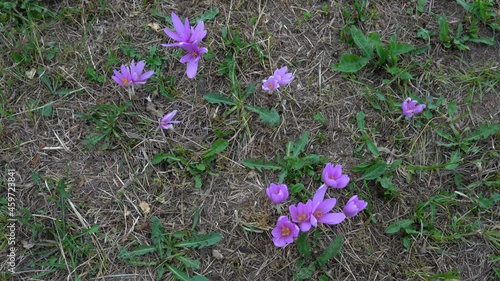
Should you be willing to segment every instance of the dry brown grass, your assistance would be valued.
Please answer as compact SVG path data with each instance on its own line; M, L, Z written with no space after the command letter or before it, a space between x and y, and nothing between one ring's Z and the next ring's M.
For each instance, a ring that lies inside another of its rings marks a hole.
M265 196L265 187L279 178L276 173L251 171L239 163L246 158L263 157L270 160L285 153L286 143L309 129L312 139L322 136L308 144L307 152L326 156L329 162L341 163L354 181L359 175L349 170L372 156L354 156L361 134L356 124L356 114L362 110L378 146L387 148L387 157L406 160L411 165L433 165L447 161L450 151L435 143L441 140L429 121L419 128L399 117L399 111L376 111L365 98L364 91L379 90L392 101L401 101L410 91L421 97L440 96L456 102L463 117L456 124L457 128L474 128L485 122L499 122L500 107L496 83L484 89L482 100L465 101L473 86L463 77L479 76L487 67L497 74L500 55L496 47L473 46L469 52L446 49L434 39L427 54L403 59L402 65L416 64L414 81L408 84L382 84L388 73L367 66L357 75L349 76L330 70L342 54L357 51L341 41L341 31L347 22L340 10L352 1L145 1L117 1L108 1L105 11L96 3L65 1L49 4L59 15L31 27L30 34L11 29L9 34L0 35L2 48L0 78L1 103L12 113L10 117L1 115L0 146L0 164L5 169L16 169L18 212L28 219L19 225L17 240L33 245L18 250L17 280L32 280L33 276L53 268L47 264L49 257L61 255L67 265L40 279L47 280L101 280L156 280L156 268L126 264L118 258L119 249L151 244L151 215L159 217L168 233L191 228L194 214L201 209L197 233L218 232L225 237L215 246L190 252L190 257L201 261L201 273L211 280L292 280L299 255L294 244L282 249L273 246L270 233L279 215ZM480 220L481 231L448 242L424 234L412 237L410 249L403 247L401 235L389 235L384 232L388 225L413 216L418 203L444 192L453 194L456 190L455 174L461 175L464 185L487 180L499 180L499 134L477 143L478 153L465 155L455 172L442 169L414 172L401 168L394 173L393 182L401 193L395 198L387 199L377 184L356 182L354 188L332 192L341 207L353 193L369 198L369 210L335 227L321 227L321 238L313 250L316 256L338 235L345 236L342 253L323 269L334 280L425 280L437 273L457 272L462 280L495 280L489 255L498 255L500 248L484 236L485 231L499 231L499 206L469 213L473 196L498 194L498 188L481 185L447 205L439 206L435 224L448 232L454 214L467 220ZM120 44L132 45L141 55L147 55L150 45L157 45L160 54L167 56L162 75L176 78L171 100L142 86L128 111L136 112L119 124L124 138L113 142L109 149L84 150L83 139L94 131L94 125L75 115L87 112L90 105L124 102L129 96L111 80L112 70L129 61ZM202 96L210 92L230 93L230 81L217 73L228 51L222 44L221 30L224 26L239 31L243 40L256 43L269 59L262 64L251 48L238 52L238 80L242 86L257 82L257 91L245 103L278 109L283 121L277 128L262 124L254 114L249 115L249 135L241 125L237 114L222 116L227 108L208 104ZM165 34L146 27L148 23L158 23L162 28L171 26L151 13L152 8L167 16L173 11L184 17L195 17L213 6L220 10L216 19L205 22L208 34L205 44L214 54L213 59L203 59L197 79L186 79L185 70L171 50L158 45L169 40ZM437 29L436 22L427 14L416 16L406 12L417 3L385 0L369 4L376 16L359 25L363 32L378 32L385 41L396 32L400 41L419 46L425 44L414 36L416 28L426 24L429 29ZM199 156L219 135L230 139L230 146L215 162L217 176L203 175L203 189L196 189L189 173L176 166L151 164L151 157L160 152L190 151ZM94 247L74 272L67 263L70 258L62 245L67 236L57 235L56 221L62 219L57 190L51 187L63 178L69 194L64 216L69 235L75 235L95 224L100 228L84 242ZM285 92L269 94L261 91L259 82L283 64L295 72L296 79ZM66 97L51 94L38 77L26 79L25 71L39 68L59 80L62 87L79 91ZM430 1L429 11L447 15L452 24L463 17L463 10L453 1ZM170 131L156 130L157 117L174 109L180 110L176 118L183 122ZM29 42L36 42L30 63L15 63L9 54L23 49ZM40 105L53 101L53 116L45 118L28 106L29 99L40 99ZM60 49L54 60L47 60L42 53L49 42L57 42ZM104 83L92 82L85 73L88 65L106 78ZM326 117L326 128L312 118L319 111ZM307 177L303 183L313 193L318 183ZM140 202L146 202L151 207L149 214L141 210ZM433 122L444 122L446 116L437 113ZM117 55L117 64L106 64L113 55ZM304 20L304 12L311 12L311 19ZM146 96L152 96L153 107L145 100ZM323 4L330 7L328 13L322 10ZM167 271L165 280L174 280Z

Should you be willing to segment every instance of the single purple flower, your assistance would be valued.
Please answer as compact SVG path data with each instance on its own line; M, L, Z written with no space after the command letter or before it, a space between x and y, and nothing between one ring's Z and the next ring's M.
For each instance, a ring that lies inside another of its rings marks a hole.
M274 76L270 76L267 80L263 80L263 84L262 87L264 91L272 91L276 89L280 86L277 79L274 78Z
M293 74L291 73L287 73L287 67L285 66L281 68L274 71L273 77L277 80L277 82L280 86L284 86L289 84L294 78Z
M299 227L293 223L289 221L288 216L279 216L276 227L272 230L273 240L275 246L280 247L284 247L289 244L293 242L295 238L299 235Z
M145 61L139 61L136 65L133 59L130 65L130 73L134 84L145 84L145 81L149 78L154 74L154 71L152 70L149 71L144 73L143 72L145 65Z
M204 28L204 24L203 21L198 22L195 28L191 27L188 18L186 17L184 24L176 14L172 12L171 17L175 32L167 28L164 29L164 32L172 39L176 41L176 43L170 44L162 44L162 46L169 47L179 47L184 44L198 44L206 36L207 32Z
M269 197L273 204L279 204L283 202L288 199L289 194L287 186L284 184L277 184L271 183L269 187L266 189L266 193L268 197Z
M313 201L309 200L305 203L307 204L301 203L301 202L296 205L298 206L292 205L290 205L289 210L291 214L292 220L293 222L298 223L301 231L304 232L308 232L311 227L310 217L311 215Z
M180 123L180 121L172 121L173 117L176 115L177 111L178 110L175 110L171 112L159 119L159 127L163 129L171 129L173 126L173 124Z
M324 200L324 197L327 189L327 185L322 185L317 191L314 196L312 203L313 207L311 215L310 220L312 226L317 227L317 222L319 222L330 225L340 224L346 217L344 213L329 213L334 207L336 203L336 199L332 198Z
M207 48L201 47L201 48L196 44L184 44L180 46L180 47L188 52L187 54L182 57L181 56L180 62L184 64L187 63L187 67L186 74L188 78L193 78L196 76L199 62L202 54L206 53L208 52Z
M153 70L143 73L145 62L140 60L136 65L133 59L129 67L125 65L122 65L119 73L117 70L113 70L115 75L111 77L120 85L126 87L136 84L145 84L146 80L154 74Z
M343 209L343 213L348 217L352 217L356 216L359 212L366 208L368 204L366 201L358 199L358 195L353 195L346 204Z
M349 183L350 179L348 175L346 174L342 174L342 166L340 165L335 165L334 167L332 163L327 163L322 173L322 178L325 184L328 186L335 188L344 188Z
M111 77L114 80L120 85L126 87L128 87L133 84L132 77L130 73L130 69L125 65L122 65L121 68L121 72L116 71L118 70L113 70L113 71L115 75Z
M423 104L417 105L418 101L414 100L410 99L412 98L407 98L402 104L402 112L406 117L410 118L415 114L421 113L426 106L427 105Z

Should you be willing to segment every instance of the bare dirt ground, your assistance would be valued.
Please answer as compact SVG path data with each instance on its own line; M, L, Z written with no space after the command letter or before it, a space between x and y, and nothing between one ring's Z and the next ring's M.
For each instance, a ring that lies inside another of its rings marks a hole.
M294 244L279 249L273 245L271 231L279 215L266 196L265 187L279 179L276 172L251 170L240 164L243 159L262 157L271 160L286 153L286 144L308 130L311 136L305 151L325 156L328 162L341 163L354 184L345 190L335 190L329 195L338 197L337 210L355 193L370 201L365 212L334 227L322 226L313 249L313 260L338 234L344 237L342 253L309 278L315 281L321 273L333 280L456 280L443 273L457 274L459 280L496 280L494 269L500 266L489 257L499 254L499 235L495 243L484 234L498 235L500 218L497 204L487 209L473 209L472 197L498 195L498 188L479 184L467 191L456 189L457 173L464 186L479 182L500 180L499 134L475 143L479 152L462 155L461 164L454 170L443 169L410 171L402 167L395 170L392 180L400 194L389 199L375 181L365 183L356 180L362 173L351 172L352 168L373 158L370 154L355 152L361 142L355 114L362 111L378 147L386 148L382 158L401 159L412 165L431 166L448 160L452 151L438 144L441 139L430 122L423 120L420 127L399 116L401 112L389 106L383 111L372 108L365 93L378 89L391 102L404 100L409 92L421 97L440 97L456 102L458 115L463 115L455 124L458 130L474 129L486 122L498 124L500 109L498 81L476 82L474 73L489 69L496 78L500 61L499 36L495 36L496 46L472 44L470 52L445 48L436 38L432 39L425 53L401 59L401 65L416 65L411 72L415 79L408 83L383 84L383 79L391 79L385 70L366 66L358 74L346 75L331 69L343 53L357 51L342 39L342 31L347 23L341 11L354 1L117 1L90 3L86 1L51 1L49 7L59 15L32 27L32 35L10 30L12 36L2 35L1 80L2 103L11 114L1 116L0 145L0 164L5 169L15 169L17 181L17 211L21 217L16 238L19 242L15 280L34 280L35 275L55 269L39 280L91 280L156 280L157 268L128 264L119 258L120 250L151 244L151 216L158 217L168 233L190 229L199 213L198 234L216 232L224 236L215 246L188 252L191 258L201 261L199 272L211 280L292 280L297 271L296 263L301 257ZM122 45L131 46L145 57L154 44L159 55L169 57L160 68L164 77L176 77L167 99L155 86L139 87L128 111L136 113L120 120L122 138L114 141L106 148L85 149L84 139L96 130L94 124L77 116L88 112L91 105L128 101L128 94L111 80L112 70L131 60ZM464 16L464 10L454 1L431 1L423 15L408 12L418 1L386 1L369 2L370 19L357 24L364 33L377 32L386 43L393 34L398 34L398 41L424 47L428 43L414 35L419 26L437 30L439 25L430 13L446 15L453 28ZM256 92L244 103L277 109L283 121L277 128L261 123L255 113L248 116L249 134L240 125L237 114L223 115L229 108L207 103L202 95L213 92L229 94L232 85L227 77L219 75L219 69L230 49L221 36L224 26L237 31L245 42L254 42L267 56L261 61L252 47L242 49L236 54L238 82L244 87L257 82ZM152 11L168 16L172 12L191 19L214 7L219 10L218 16L204 23L208 33L204 43L214 54L202 59L198 76L192 80L185 77L185 66L179 63L172 50L159 46L170 41L163 31L147 27L152 22L163 28L172 26ZM183 168L173 165L153 165L150 160L156 153L182 151L194 158L204 153L204 149L220 137L228 138L229 146L214 162L215 175L202 174L202 189L195 188L192 176ZM409 237L410 248L403 246L403 233L388 235L385 229L396 221L413 218L419 203L441 194L455 195L453 204L437 204L434 221L442 236L429 232ZM296 78L287 90L271 94L261 91L260 83L277 68L285 65L294 72ZM60 242L95 224L100 228L85 241L93 248L81 256L65 256ZM9 53L22 50L32 36L38 40L36 50L45 50L51 41L60 47L55 59L49 61L42 53L34 52L30 63L17 64ZM59 87L79 91L64 97L51 93L38 76L28 79L25 71L40 68L60 83ZM183 121L172 130L157 130L157 118L174 109L178 110L177 120ZM53 101L53 111L50 117L39 115L27 101L40 100L39 106ZM56 186L63 178L69 197L62 211ZM89 65L105 76L105 82L91 81L85 71ZM73 270L53 266L56 261L77 259L79 266ZM305 176L302 183L312 194L319 185L316 177ZM56 222L61 219L67 223L68 237L57 237ZM478 231L467 231L452 228L458 220L464 226L479 223ZM446 112L436 110L432 122L446 119ZM312 118L318 111L325 117L324 125ZM146 212L139 205L145 201L151 209ZM453 231L467 234L453 239ZM471 92L477 92L472 102L467 99ZM168 271L163 280L174 280ZM485 85L479 99L479 85ZM320 165L315 168L318 176L322 169ZM145 260L156 260L152 253Z

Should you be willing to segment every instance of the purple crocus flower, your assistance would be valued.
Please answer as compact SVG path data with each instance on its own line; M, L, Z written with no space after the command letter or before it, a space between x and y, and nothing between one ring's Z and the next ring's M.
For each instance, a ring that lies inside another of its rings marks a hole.
M358 199L358 195L353 195L346 204L343 209L343 213L348 217L352 217L356 216L359 212L366 208L368 204L366 201Z
M406 117L410 118L415 114L421 113L426 106L427 105L423 104L417 105L418 101L414 100L410 99L412 98L407 98L402 104L402 112Z
M180 121L172 121L173 117L176 115L177 111L178 110L173 110L173 111L167 114L161 118L159 120L159 127L163 129L171 129L173 126L173 124L180 123Z
M188 78L193 78L196 76L199 62L202 54L206 53L208 52L207 48L201 47L201 48L196 44L184 44L180 46L180 47L188 52L187 54L182 57L181 56L180 62L184 64L187 63L187 67L186 74Z
M284 184L277 184L271 183L269 187L266 189L266 193L268 197L269 197L273 204L279 204L283 202L288 199L289 194L287 186Z
M344 213L328 213L332 210L336 203L336 199L332 198L324 200L324 197L327 189L327 185L322 185L317 191L314 196L312 203L313 207L311 215L310 220L312 226L317 227L317 221L326 224L333 225L341 223L346 217Z
M332 163L327 163L322 173L322 178L325 184L328 186L335 188L344 188L349 183L350 179L348 175L344 174L342 174L342 166L340 165L335 165L334 167Z
M293 74L291 73L287 73L287 67L285 66L276 70L275 71L273 75L274 78L280 86L284 86L289 84L294 78Z
M297 206L293 205L290 205L289 210L291 214L292 220L293 222L298 223L301 231L304 232L308 232L311 227L310 217L311 215L313 201L309 200L305 203L307 204L302 203L298 203Z
M293 242L295 238L299 235L299 227L293 223L289 221L288 216L279 216L276 227L272 231L274 245L278 247L284 247L289 244Z
M126 87L136 84L145 84L146 80L154 74L153 70L143 73L145 65L145 61L139 61L136 65L134 60L132 60L129 67L123 64L120 69L121 73L114 69L114 76L111 78L116 81L120 85Z
M197 26L194 28L190 26L189 19L186 17L184 24L176 14L172 12L171 17L175 32L167 28L164 29L164 32L171 38L177 42L173 44L162 44L162 46L169 47L179 47L184 44L197 44L206 36L207 32L204 28L204 24L203 21L198 22Z
M272 76L270 76L267 80L263 80L263 84L262 87L264 91L272 91L276 89L280 86L277 79Z

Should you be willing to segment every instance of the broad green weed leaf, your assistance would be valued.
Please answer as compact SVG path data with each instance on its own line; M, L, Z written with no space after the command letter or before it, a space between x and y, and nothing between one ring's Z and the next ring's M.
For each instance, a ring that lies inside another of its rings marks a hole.
M164 152L154 155L151 159L151 163L154 165L156 165L160 163L164 160L166 159L170 159L178 161L182 160L181 159L172 154L162 153Z
M257 113L258 113L260 118L263 123L269 124L273 126L277 126L282 122L278 113L275 108L267 109L256 106L246 105L245 107L250 111Z
M221 240L222 236L221 234L215 233L210 233L212 234L200 235L192 239L184 241L174 244L174 247L199 248L202 248L207 247L213 245L217 243Z
M360 49L364 57L371 59L373 56L373 47L362 32L353 25L352 27L351 25L351 34L353 39L355 43Z
M298 157L301 152L303 152L307 144L309 137L309 132L307 131L305 131L300 137L298 141L294 143L291 144L292 150L291 152L293 157Z
M398 232L402 229L406 229L406 228L414 223L414 221L412 220L400 220L402 221L398 221L390 225L386 228L386 234L393 234Z
M255 169L259 171L260 172L262 172L262 169L279 170L283 170L282 166L281 166L270 161L264 160L266 159L246 159L241 162L243 165L251 169Z
M362 68L367 65L370 59L364 57L360 57L356 55L352 54L343 54L341 58L339 63L334 64L332 67L333 70L350 73L353 73L358 71Z
M122 259L132 259L135 257L144 255L150 253L154 252L158 249L154 246L140 246L142 247L138 247L136 250L129 252L124 248L121 249L119 254L119 258Z
M203 156L203 158L206 158L212 156L225 150L227 147L229 143L228 140L223 139L219 139L215 141L210 148Z
M359 130L363 132L365 131L365 115L363 111L359 111L356 116L358 127Z
M218 8L214 7L212 7L212 8L205 12L198 18L197 18L193 21L196 22L211 20L215 18L219 12Z
M369 167L365 172L359 179L360 180L373 180L383 175L386 170L387 166L386 162L379 162Z
M408 44L396 44L393 46L392 53L395 55L399 55L410 52L414 50L414 48L412 45Z
M440 16L442 17L439 17L439 37L442 42L446 42L449 41L449 35L448 37L449 32L449 28L447 20L448 19L444 16Z
M329 247L325 249L325 251L318 257L317 261L319 266L321 267L325 266L328 261L334 257L339 254L342 248L343 237L344 236L341 235L337 236Z
M195 270L200 268L200 261L191 259L184 256L176 256L176 260L177 259L183 263L186 267L193 269L195 269Z
M215 93L212 93L204 95L204 99L213 104L223 104L232 106L236 105L236 102L229 98L220 94Z
M306 232L302 232L298 237L296 242L297 244L297 249L302 256L305 257L309 257L311 254L311 246L309 242L307 233Z
M173 266L169 264L165 263L165 265L172 273L176 278L182 281L191 281L191 278L184 272Z

